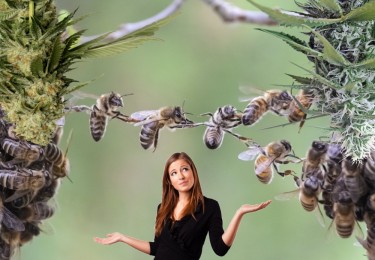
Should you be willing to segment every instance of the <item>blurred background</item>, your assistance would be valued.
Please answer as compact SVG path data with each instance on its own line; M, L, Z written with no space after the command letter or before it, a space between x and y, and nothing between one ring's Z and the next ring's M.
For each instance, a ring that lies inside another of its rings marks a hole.
M222 146L216 150L208 150L202 140L204 127L160 132L158 147L155 152L143 150L139 143L140 128L115 120L110 121L104 139L97 143L93 141L89 131L88 115L83 113L71 113L66 117L65 138L61 144L62 150L67 148L66 137L71 129L73 134L68 153L71 163L71 181L64 179L56 198L57 211L53 217L46 222L45 232L21 249L22 260L37 259L71 260L86 259L94 260L109 259L153 259L124 244L105 246L94 243L93 236L103 237L107 234L116 231L144 240L152 240L157 206L161 200L161 180L165 162L173 152L184 151L191 156L197 166L204 194L217 200L220 204L225 228L240 205L273 199L273 203L267 209L244 216L234 244L225 259L337 259L356 259L365 258L363 248L354 245L356 241L354 236L345 240L337 236L331 220L325 217L325 228L318 223L317 214L304 211L297 198L282 202L274 199L276 195L296 189L292 178L275 175L271 184L265 185L256 180L253 170L253 162L240 161L236 156L247 148L234 137L226 135ZM205 3L198 1L186 1L176 18L156 33L162 41L148 42L137 48L123 54L107 58L88 60L77 64L69 76L81 82L96 80L81 90L96 95L113 91L123 94L135 93L124 98L125 105L122 112L128 115L137 111L184 104L185 111L194 114L188 117L194 121L201 122L207 119L198 114L215 111L219 107L229 103L242 111L248 103L238 100L250 94L242 94L238 86L251 86L263 90L277 88L277 84L290 85L293 80L284 73L305 76L305 72L291 63L308 68L312 66L303 55L296 52L280 40L254 29L263 26L244 24L225 24ZM113 0L109 1L89 0L56 0L58 8L72 11L78 8L77 17L90 14L77 25L78 29L88 28L86 35L94 35L115 30L123 23L136 22L153 16L170 4L170 0L147 1ZM260 122L251 128L239 127L234 131L254 139L263 146L274 140L286 139L290 141L297 156L304 157L313 140L326 135L322 128L327 126L327 118L308 120L299 134L297 124L267 129L287 122L286 118L281 118L268 113ZM201 258L206 260L217 259L207 238ZM233 4L246 9L256 9L244 0L232 0ZM283 2L281 7L285 9L296 9L293 1ZM294 169L299 173L300 165L282 165L282 169ZM81 99L78 104L93 105L95 99ZM267 1L267 6L279 7L279 0ZM299 31L288 31L299 35Z

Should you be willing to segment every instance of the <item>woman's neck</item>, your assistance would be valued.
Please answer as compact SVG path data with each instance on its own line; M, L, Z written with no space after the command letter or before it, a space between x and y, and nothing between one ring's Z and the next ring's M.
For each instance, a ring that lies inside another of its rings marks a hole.
M178 203L185 204L185 205L189 203L190 199L190 193L187 193L183 192L185 193L180 192L179 195L178 199Z

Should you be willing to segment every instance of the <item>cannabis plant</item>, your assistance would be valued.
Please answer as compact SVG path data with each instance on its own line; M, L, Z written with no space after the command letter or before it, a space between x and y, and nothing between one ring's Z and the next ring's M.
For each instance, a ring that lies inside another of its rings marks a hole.
M300 107L309 117L320 116L330 116L330 125L325 128L330 134L329 147L336 145L341 146L344 157L335 163L341 169L334 175L329 169L330 165L325 165L324 176L313 176L314 173L304 172L302 178L318 177L322 179L321 186L324 194L322 199L326 215L335 221L338 234L345 225L345 230L351 232L341 237L349 237L356 221L365 221L368 229L367 239L358 238L367 252L369 259L375 259L375 246L374 242L375 230L375 209L373 199L374 188L375 132L375 1L367 0L307 0L305 4L297 2L298 7L302 8L301 12L287 12L266 7L252 1L248 1L269 15L273 19L283 26L298 26L306 37L299 38L287 33L265 29L259 29L280 38L296 50L306 55L308 60L312 61L313 70L303 68L310 76L302 76L290 75L294 80L293 88L299 88L312 97L312 104L310 108L304 105L295 98ZM313 143L312 151L317 150ZM344 207L346 214L342 215Z
M69 163L57 146L64 120L66 96L84 85L66 76L74 63L83 59L114 54L133 48L146 41L155 39L153 34L167 19L161 20L113 41L107 41L107 33L86 42L79 42L85 30L68 33L67 29L75 24L80 19L74 19L74 13L62 16L57 11L52 0L0 0L0 134L0 259L9 259L16 248L29 241L40 232L39 225L42 220L51 216L54 211L47 203L55 194L61 179L69 173ZM52 158L53 153L58 154L60 159Z

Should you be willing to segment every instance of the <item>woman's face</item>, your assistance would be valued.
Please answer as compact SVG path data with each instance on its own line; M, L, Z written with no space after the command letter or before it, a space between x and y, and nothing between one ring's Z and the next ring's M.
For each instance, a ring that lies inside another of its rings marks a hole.
M179 192L186 192L190 191L194 184L194 179L193 172L189 164L183 159L179 159L175 161L169 166L169 167L168 171L170 180L173 187Z

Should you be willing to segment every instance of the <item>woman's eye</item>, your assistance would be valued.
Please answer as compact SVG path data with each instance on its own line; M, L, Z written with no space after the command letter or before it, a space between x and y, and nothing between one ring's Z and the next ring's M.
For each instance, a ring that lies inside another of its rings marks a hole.
M186 171L190 170L188 169L190 168L184 168L181 170Z
M175 172L170 173L171 176L173 176L177 173Z

